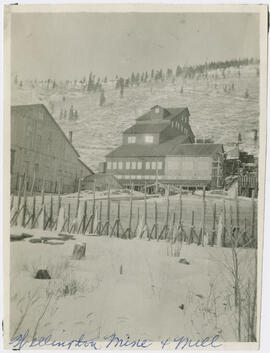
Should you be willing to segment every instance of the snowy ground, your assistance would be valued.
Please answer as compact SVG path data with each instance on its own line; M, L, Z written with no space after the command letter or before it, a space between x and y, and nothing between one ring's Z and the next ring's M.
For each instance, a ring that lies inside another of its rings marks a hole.
M183 245L180 257L189 260L189 265L179 263L179 257L167 256L169 246L166 241L126 240L104 237L76 236L76 240L66 241L64 245L32 244L27 240L11 243L11 334L24 332L29 327L31 339L32 335L38 337L52 334L58 339L69 339L85 333L87 337L102 340L104 336L114 333L121 337L128 335L133 338L146 338L152 341L159 341L164 338L184 335L196 339L219 334L222 341L237 341L237 321L233 303L233 284L229 272L225 267L231 265L231 249L226 249ZM240 267L241 273L246 279L254 273L254 250L239 249ZM86 259L76 261L71 258L74 242L86 241ZM51 276L51 280L34 279L37 269L47 269ZM35 231L36 236L41 232Z
M256 72L257 66L249 65L240 68L241 76L238 75L238 69L232 68L226 70L226 78L223 78L220 70L209 72L208 80L202 78L194 79L179 79L174 83L167 81L156 83L149 82L136 87L124 89L124 98L120 98L119 90L109 87L105 88L106 103L104 107L99 106L99 93L89 93L73 89L68 90L63 88L48 89L37 87L33 89L30 84L26 84L21 88L12 86L12 104L44 103L48 107L67 135L69 130L73 130L73 141L83 160L94 170L98 168L98 163L103 161L106 154L121 144L121 132L135 123L135 119L156 104L167 107L187 106L190 112L190 123L196 137L212 137L216 143L223 143L226 150L231 149L237 141L238 133L241 133L243 142L241 147L250 152L258 153L258 141L253 141L253 129L258 129L259 113L259 78ZM69 111L71 105L79 112L79 119L75 121L59 120L60 109ZM234 91L224 92L224 86L231 87L233 83ZM245 91L248 90L249 97L245 98ZM53 112L50 105L54 105ZM183 93L180 92L183 86Z

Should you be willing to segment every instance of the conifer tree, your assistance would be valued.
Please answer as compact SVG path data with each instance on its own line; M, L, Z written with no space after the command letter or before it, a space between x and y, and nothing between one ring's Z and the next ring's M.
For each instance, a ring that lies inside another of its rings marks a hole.
M101 89L100 97L99 104L101 106L103 106L104 105L106 100L105 96L104 89Z

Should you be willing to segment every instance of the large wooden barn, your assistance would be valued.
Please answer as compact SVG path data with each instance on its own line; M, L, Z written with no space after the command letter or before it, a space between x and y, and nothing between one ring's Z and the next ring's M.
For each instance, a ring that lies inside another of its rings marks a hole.
M11 107L11 191L17 190L19 186L19 181L21 177L26 181L27 190L35 189L33 190L40 191L44 182L45 192L58 192L60 186L61 192L73 192L77 189L78 179L94 173L79 159L79 155L72 143L72 134L71 131L68 139L52 116L43 104L35 104L33 105L20 105Z
M145 184L150 185L158 182L164 184L171 184L185 188L190 189L206 187L211 188L218 188L223 186L223 175L224 153L223 144L205 143L197 143L189 123L189 113L188 108L164 108L158 105L151 108L149 112L138 118L135 125L124 131L122 145L111 152L106 157L106 172L111 173L116 176L123 186L128 187L132 184L137 189L143 188Z

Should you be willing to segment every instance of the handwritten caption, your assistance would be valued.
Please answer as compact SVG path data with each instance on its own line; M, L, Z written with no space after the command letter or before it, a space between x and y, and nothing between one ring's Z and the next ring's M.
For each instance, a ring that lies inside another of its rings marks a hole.
M29 328L24 334L20 334L10 340L9 345L14 349L18 349L38 347L56 347L69 349L74 348L86 348L96 350L122 348L128 347L129 348L133 348L148 349L154 344L146 339L140 338L135 340L130 338L128 333L125 338L120 338L114 333L108 336L104 336L103 345L96 339L88 339L84 333L77 339L67 340L68 341L55 339L50 335L44 337L29 339ZM218 343L219 335L216 335L212 337L208 337L198 340L192 340L185 336L181 336L173 338L167 338L159 342L160 346L160 350L166 349L175 350L183 350L186 348L218 348L222 346L222 344Z

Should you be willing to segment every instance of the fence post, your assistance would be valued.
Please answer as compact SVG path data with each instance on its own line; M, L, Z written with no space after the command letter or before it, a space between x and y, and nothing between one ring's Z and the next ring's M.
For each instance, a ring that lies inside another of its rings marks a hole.
M35 193L33 197L32 212L32 217L31 228L35 227L34 226L35 218L36 218L35 214L36 202L36 198Z
M214 246L216 234L216 203L214 203L213 212L213 223L211 244L209 245Z
M93 234L95 230L94 228L94 224L96 211L96 179L94 179L93 188L93 200L92 213L92 217L91 228L90 233ZM101 216L100 218L100 223L101 221Z
M17 204L17 208L19 211L21 200L21 196L22 184L22 180L23 180L22 176L20 176L19 181L18 196Z
M255 222L255 203L254 196L255 190L252 190L251 208L251 239L253 239L252 244L255 247L257 247L256 231Z
M23 209L22 224L21 224L23 228L25 225L25 220L27 208L27 185L25 181L24 185L24 189L23 202Z
M80 194L81 182L81 178L79 178L78 187L77 198L76 207L75 216L77 219L78 215L79 208L80 198Z
M129 240L131 237L131 231L132 221L133 201L133 185L130 191L130 205L129 220Z
M117 233L116 234L117 238L119 237L120 229L120 201L118 202L117 215L117 225L116 229Z
M198 242L198 245L200 245L204 246L205 228L205 210L206 206L205 197L205 186L203 186L202 204L202 224L201 235Z
M52 231L53 219L53 198L51 193L50 204L50 213L48 225Z
M68 207L67 222L67 231L69 234L70 226L70 210L71 212L70 207L70 203L68 203Z
M43 178L42 188L41 193L41 205L44 205L44 200L45 186L45 179Z
M87 202L85 199L84 204L83 215L83 219L82 223L83 221L82 228L82 233L85 234L86 228L85 230L86 225L87 209Z
M166 220L166 228L165 239L167 235L167 233L169 220L169 216L170 202L169 196L170 194L170 187L168 184L168 190L167 201L167 205Z
M31 196L33 196L34 189L36 176L36 172L34 168L34 174L32 183L31 187L31 191L30 192Z
M239 205L238 192L236 191L235 195L235 199L236 215L236 235L235 233L236 239L235 237L236 241L236 246L238 246L240 232L239 225Z
M109 235L110 218L110 185L108 185L108 190L107 205L107 235Z
M221 243L222 241L222 247L225 247L226 243L226 221L227 223L226 216L226 207L225 196L224 194L223 201L223 229L222 238Z
M155 239L157 239L158 233L158 214L157 203L155 200Z
M194 210L192 210L192 218L191 223L190 234L188 244L189 244L193 243L194 227Z
M182 221L182 186L180 186L179 197L179 224L181 227Z

